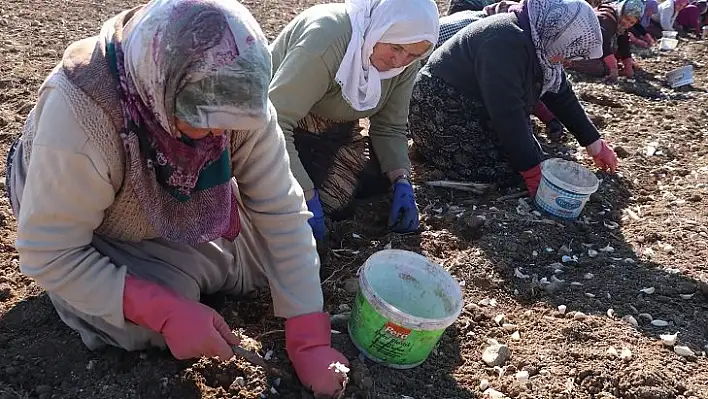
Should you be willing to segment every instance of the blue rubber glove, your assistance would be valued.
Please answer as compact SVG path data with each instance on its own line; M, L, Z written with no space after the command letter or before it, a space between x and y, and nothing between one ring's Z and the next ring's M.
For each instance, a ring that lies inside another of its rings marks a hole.
M419 217L412 186L407 182L398 182L394 184L393 199L388 224L389 228L398 233L404 233L413 232L417 230L419 226Z
M309 200L306 201L307 206L309 211L313 213L313 217L311 217L308 221L312 229L314 238L319 241L324 239L326 229L324 215L321 203L318 192L315 188L313 197Z

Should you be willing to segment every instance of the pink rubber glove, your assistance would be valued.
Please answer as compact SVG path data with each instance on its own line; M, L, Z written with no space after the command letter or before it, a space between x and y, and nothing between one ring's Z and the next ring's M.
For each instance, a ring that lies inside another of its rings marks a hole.
M331 347L331 328L329 316L323 312L318 312L289 318L285 323L286 350L291 361L302 384L309 389L316 395L322 395L335 396L343 390L344 375L336 372L329 366L337 362L345 366L349 364L347 359L340 353Z
M523 178L529 192L529 197L534 197L540 184L541 176L541 169L540 164L528 170L520 172Z
M634 63L633 59L630 57L622 60L623 67L623 76L624 76L628 78L632 78L633 76L633 69Z
M126 276L123 300L123 310L126 319L151 330L162 334L173 356L178 359L186 359L204 356L211 357L217 357L221 360L230 359L234 354L230 346L239 344L240 340L231 330L222 317L214 310L198 302L183 298L172 291L158 284L136 278L132 276Z
M609 71L609 77L611 81L615 81L617 80L619 75L618 68L618 63L616 58L613 54L603 58L603 60Z
M586 147L586 150L593 159L596 166L600 169L606 171L615 172L618 166L618 160L617 156L613 150L609 148L604 140L599 139Z

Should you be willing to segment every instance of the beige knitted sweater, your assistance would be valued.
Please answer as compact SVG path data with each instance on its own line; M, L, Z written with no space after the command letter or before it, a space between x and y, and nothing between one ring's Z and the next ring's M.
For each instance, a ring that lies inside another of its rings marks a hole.
M124 123L112 79L103 58L102 42L94 37L73 44L40 88L37 105L29 114L11 176L11 186L15 195L14 206L19 208L16 247L19 253L22 272L36 280L45 290L54 292L69 302L89 304L79 311L108 318L122 315L122 293L125 268L114 264L91 246L93 234L125 242L135 242L156 238L129 181L124 174L125 152L117 130ZM291 173L283 135L277 123L275 108L271 104L269 120L263 129L233 133L230 148L233 174L236 179L242 204L267 247L255 249L268 253L274 275L269 276L276 315L285 317L322 310L322 296L319 275L319 258L307 219L311 216L306 207L302 189Z

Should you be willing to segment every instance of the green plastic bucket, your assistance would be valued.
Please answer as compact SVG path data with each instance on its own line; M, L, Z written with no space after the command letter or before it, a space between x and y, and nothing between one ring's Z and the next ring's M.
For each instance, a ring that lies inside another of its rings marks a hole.
M348 332L354 344L367 358L392 368L405 369L416 367L426 360L448 326L452 324L460 314L463 305L462 292L459 284L446 270L419 254L402 250L382 250L370 256L359 271L359 287L348 326Z

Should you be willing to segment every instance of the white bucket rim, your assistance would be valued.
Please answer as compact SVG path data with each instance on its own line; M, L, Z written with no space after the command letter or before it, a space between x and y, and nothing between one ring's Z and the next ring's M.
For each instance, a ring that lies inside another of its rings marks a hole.
M677 47L679 42L678 39L672 38L663 37L659 40L660 44L660 49L665 50L673 50ZM668 45L664 45L665 42Z
M599 179L590 170L576 162L569 161L561 158L551 158L544 161L541 166L542 176L548 180L551 183L569 192L581 195L590 195L596 192L599 187ZM593 185L586 187L576 186L566 182L554 176L550 168L555 164L571 164L575 167L587 172L588 177L592 176Z
M412 251L397 249L385 249L376 252L369 256L362 267L359 278L360 286L360 291L367 301L375 308L382 308L391 315L383 315L383 316L405 327L412 327L416 329L429 330L437 330L447 328L455 322L461 313L464 303L463 293L458 281L446 270L441 266L422 255ZM400 254L418 259L431 265L440 271L449 278L455 295L459 298L451 315L441 319L421 317L408 314L395 306L389 303L383 298L375 293L372 286L369 282L367 276L367 272L372 266L371 260L377 257Z

